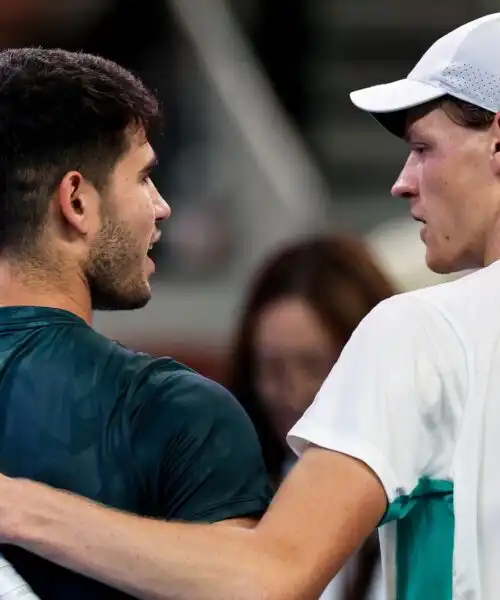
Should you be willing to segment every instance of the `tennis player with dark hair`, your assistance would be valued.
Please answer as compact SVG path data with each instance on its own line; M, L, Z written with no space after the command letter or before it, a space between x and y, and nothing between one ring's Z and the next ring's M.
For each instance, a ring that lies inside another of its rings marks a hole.
M161 118L157 101L138 79L112 62L82 53L27 48L0 52L0 469L7 475L37 480L122 510L151 518L210 523L230 520L231 524L250 525L266 510L271 492L256 435L241 407L225 389L171 360L136 354L99 335L91 327L93 310L124 310L144 307L151 295L149 280L155 266L147 254L159 236L157 222L170 216L170 210L149 177L156 160L147 135ZM5 546L2 552L42 600L116 599L128 596L12 546Z

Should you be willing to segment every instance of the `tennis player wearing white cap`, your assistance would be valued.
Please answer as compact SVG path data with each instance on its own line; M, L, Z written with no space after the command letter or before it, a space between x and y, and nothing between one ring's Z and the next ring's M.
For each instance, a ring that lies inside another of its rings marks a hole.
M440 273L472 268L477 272L451 283L403 294L381 303L360 325L308 411L290 433L289 442L303 456L255 530L149 521L117 513L30 482L0 481L4 538L142 598L175 598L179 600L304 600L317 598L321 590L375 525L381 523L383 562L390 600L497 600L500 593L500 482L498 478L500 447L500 12L468 23L436 41L405 79L352 93L352 101L409 144L409 157L393 189L393 195L408 199L412 216L421 223L428 267Z

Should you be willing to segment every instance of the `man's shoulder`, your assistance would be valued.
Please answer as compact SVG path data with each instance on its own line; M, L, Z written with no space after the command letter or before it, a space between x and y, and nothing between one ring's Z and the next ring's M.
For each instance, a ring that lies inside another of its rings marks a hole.
M99 389L99 398L119 398L120 405L128 416L131 432L159 430L160 435L188 430L204 435L213 426L247 427L246 414L233 395L220 384L202 375L171 357L155 357L143 352L133 350L119 342L111 340L89 328L83 328L70 334L73 350L69 349L68 344L62 344L67 350L61 350L60 360L56 360L59 369L68 358L64 371L72 369L84 388L94 395Z
M402 295L406 297L406 306L412 306L411 310L417 315L421 315L429 322L436 324L436 333L448 330L464 340L482 327L498 329L495 323L498 323L497 312L500 301L500 288L498 284L500 276L500 263L496 263L473 272L463 274L455 280L416 290Z
M99 370L97 379L102 382L109 380L122 391L131 409L135 406L153 414L158 411L175 414L177 418L184 414L220 415L235 411L240 411L240 407L230 392L221 385L168 356L156 357L149 354L131 349L120 342L111 340L92 330L78 332L75 349L80 355L78 363L82 368L82 373L89 370L86 366Z
M59 354L63 357L68 357L77 362L82 368L86 365L100 366L102 371L114 377L118 374L131 381L138 379L138 383L147 383L158 378L165 378L185 372L192 372L188 367L177 362L171 357L155 357L147 353L133 349L116 340L111 339L90 328L75 328L67 334L65 340L62 336L58 337Z
M231 518L261 515L269 502L271 491L256 432L247 414L231 393L221 385L171 360L157 359L143 372L140 387L131 395L127 404L130 439L137 471L150 482L151 487L160 491L159 505L163 516L203 522L213 522Z
M471 306L471 303L481 305L487 296L492 294L500 300L500 286L498 286L498 276L500 276L500 263L495 275L491 267L468 273L463 274L455 279L393 295L379 303L370 313L370 317L379 320L404 321L411 326L412 321L408 317L430 321L434 320L452 323L460 314L463 307Z
M444 317L439 301L435 301L436 296L428 289L423 290L416 290L397 294L382 301L373 308L363 320L361 328L378 328L383 327L386 331L390 331L395 334L407 335L409 331L414 330L418 332L422 323L428 323L434 320L438 321Z
M89 327L64 327L59 330L55 328L47 328L34 342L34 354L29 363L45 370L53 369L67 374L73 372L78 379L87 381L100 388L109 386L120 396L141 395L141 391L152 396L155 390L188 385L191 377L196 375L191 369L169 357L155 357L144 352L134 350L118 341L112 340Z
M215 422L239 420L247 417L243 409L230 392L220 384L194 371L185 365L171 358L160 358L154 359L150 358L139 367L135 366L136 371L129 392L135 399L134 404L140 403L144 419L149 415L154 419L162 419L180 429L184 426L192 429L197 422L202 429L208 428ZM139 365L144 357L138 354L135 359Z
M462 353L464 341L459 312L450 308L445 299L454 294L451 293L435 287L401 293L393 296L379 303L362 321L352 336L349 346L358 354L399 356L401 361L405 357L411 360L414 353L424 349L428 352L435 348L438 354L445 356L452 349Z

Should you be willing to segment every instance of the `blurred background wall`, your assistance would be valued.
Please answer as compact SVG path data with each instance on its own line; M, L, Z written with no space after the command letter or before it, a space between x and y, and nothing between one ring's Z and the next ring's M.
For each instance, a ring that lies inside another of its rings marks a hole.
M348 101L349 90L405 76L427 46L452 27L498 8L493 0L422 0L413 3L408 0L165 0L1 0L0 5L0 44L4 47L36 44L81 49L114 59L138 74L158 93L166 113L165 133L153 141L161 162L154 175L155 182L171 204L173 212L156 251L157 269L154 299L146 309L132 313L97 313L96 327L109 336L135 348L159 354L171 354L219 380L224 378L224 359L239 312L247 281L264 256L280 244L323 231L354 233L363 237L400 289L410 289L440 281L423 266L424 251L405 202L390 198L390 187L405 159L405 145L385 133L370 118L354 109Z

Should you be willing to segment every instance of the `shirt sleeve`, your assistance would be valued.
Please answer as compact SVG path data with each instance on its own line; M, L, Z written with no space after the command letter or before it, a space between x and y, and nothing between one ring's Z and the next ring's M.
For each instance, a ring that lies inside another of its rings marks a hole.
M256 432L242 407L226 389L216 383L190 371L183 371L171 377L160 398L156 398L141 433L142 445L156 446L157 450L148 452L149 487L153 496L157 497L157 508L158 516L170 519L203 522L214 522L233 518L260 517L268 507L272 493Z
M309 443L354 457L368 465L380 479L390 503L402 496L410 495L422 477L436 475L450 464L452 448L449 440L459 406L467 371L462 347L453 328L440 311L426 300L408 294L394 297L381 303L362 322L354 333L319 392L313 404L288 435L288 442L299 455Z

